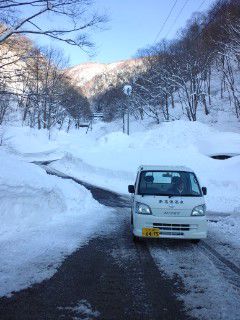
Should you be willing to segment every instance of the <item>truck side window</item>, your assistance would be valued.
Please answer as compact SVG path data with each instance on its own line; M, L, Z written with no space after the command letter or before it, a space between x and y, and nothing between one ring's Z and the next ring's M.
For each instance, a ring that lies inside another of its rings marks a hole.
M192 191L193 192L198 194L199 192L199 188L197 180L194 174L190 174L191 187Z
M136 178L134 186L135 186L135 190L136 190L137 184L139 173L138 171Z

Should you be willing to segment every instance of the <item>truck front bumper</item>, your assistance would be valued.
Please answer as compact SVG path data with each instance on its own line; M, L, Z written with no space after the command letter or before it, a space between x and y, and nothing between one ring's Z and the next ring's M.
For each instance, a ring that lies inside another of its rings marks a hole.
M203 239L207 237L207 223L206 216L196 217L162 217L150 215L143 215L135 214L133 217L133 234L138 237L142 237L142 228L156 228L160 230L160 238L193 239Z

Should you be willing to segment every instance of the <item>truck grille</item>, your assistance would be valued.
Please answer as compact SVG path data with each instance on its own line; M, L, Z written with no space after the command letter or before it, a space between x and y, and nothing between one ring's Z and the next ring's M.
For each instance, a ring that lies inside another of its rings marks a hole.
M168 231L171 235L171 232L177 233L180 232L182 236L183 235L182 231L188 231L197 229L197 225L181 224L175 224L157 223L153 223L153 228L159 228L161 232L162 231ZM165 232L164 233L165 235Z

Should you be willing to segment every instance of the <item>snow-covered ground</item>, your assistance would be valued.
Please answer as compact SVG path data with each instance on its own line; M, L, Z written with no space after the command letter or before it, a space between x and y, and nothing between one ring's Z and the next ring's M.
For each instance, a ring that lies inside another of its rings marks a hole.
M184 283L185 291L177 294L179 300L183 300L188 311L194 318L207 320L224 319L238 320L239 318L240 273L239 271L240 259L239 251L240 247L239 235L240 231L240 213L230 214L213 213L208 216L208 238L201 244L195 245L185 241L166 241L158 245L150 244L150 251L158 267L166 276Z
M0 217L1 221L0 228L0 250L1 254L0 277L0 296L28 287L34 283L39 282L52 276L66 256L71 253L93 236L97 236L101 224L110 214L109 210L93 199L91 193L83 187L73 182L47 175L44 170L33 164L26 163L18 157L0 149Z
M91 304L88 301L84 300L80 300L75 307L58 307L58 311L59 309L62 313L63 314L59 317L63 318L65 317L65 313L64 315L65 311L67 315L71 314L72 318L72 319L81 320L81 319L88 320L92 320L100 317L100 312L96 311L93 311Z
M63 131L53 131L49 141L47 132L43 130L39 131L24 127L6 127L2 145L0 149L1 164L0 169L0 214L1 218L0 235L1 257L2 261L0 269L0 295L6 294L47 278L51 277L65 256L70 253L90 237L99 231L100 222L106 219L107 210L94 201L90 193L82 187L71 182L47 175L42 169L31 163L31 161L56 160L50 164L51 167L85 181L122 193L127 193L127 185L134 182L137 167L142 164L185 165L195 170L202 184L208 188L207 205L209 212L225 212L230 215L210 224L212 239L220 239L230 247L239 248L240 210L240 155L224 161L211 159L210 155L227 153L240 154L240 134L230 131L225 127L219 131L211 125L180 120L174 122L151 126L146 122L132 121L131 126L131 136L121 133L121 123L106 124L99 122L93 126L93 131L86 134L84 130L73 130L68 134ZM180 260L168 250L157 252L153 249L152 254L164 262L178 265L184 257L184 249ZM200 259L194 251L189 259ZM191 288L190 276L186 280L185 285ZM192 305L194 311L199 310L197 305ZM90 215L95 218L90 221L86 218ZM234 252L226 252L232 257ZM219 251L223 250L223 246L219 246ZM216 248L220 242L216 240ZM179 265L179 273L183 270ZM207 290L208 295L214 293ZM201 281L201 272L198 279ZM170 267L169 276L172 272ZM187 301L188 297L183 298Z
M166 276L176 280L180 280L184 284L185 292L179 293L177 295L179 299L184 301L187 311L195 318L208 320L223 319L239 320L239 295L240 291L239 284L239 276L234 279L228 279L224 276L225 271L228 276L229 270L224 271L225 266L216 267L212 260L199 247L186 242L170 242L157 246L150 246L150 251L158 267Z
M240 156L236 156L230 159L222 161L209 158L215 154L240 154L240 134L227 131L220 131L209 125L198 122L192 122L180 120L168 123L163 123L159 125L151 125L151 130L147 122L133 121L131 125L131 136L121 133L121 123L113 123L109 124L99 123L94 126L93 131L88 134L83 131L73 131L68 134L63 131L52 132L52 140L48 141L47 132L33 130L26 128L9 128L6 138L7 144L11 151L22 155L26 161L39 160L60 159L49 165L56 169L93 184L122 193L127 193L127 185L134 182L137 167L142 164L183 165L190 167L196 172L202 184L208 188L208 194L206 198L208 210L212 211L235 212L240 212L240 173L239 169L240 161Z

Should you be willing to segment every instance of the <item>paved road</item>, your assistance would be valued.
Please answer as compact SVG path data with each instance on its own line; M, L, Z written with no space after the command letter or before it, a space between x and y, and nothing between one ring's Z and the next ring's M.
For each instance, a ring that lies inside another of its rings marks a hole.
M146 243L133 244L129 230L130 230L129 200L109 191L94 187L88 184L84 183L98 201L113 208L114 213L108 221L109 232L104 235L104 226L102 226L102 236L91 240L83 247L67 258L58 271L51 279L15 294L10 298L0 298L0 319L18 320L51 319L102 319L106 320L123 319L139 320L164 319L191 319L184 310L184 306L176 297L176 293L185 291L179 279L168 280L157 268L150 254ZM81 182L75 179L77 183Z

